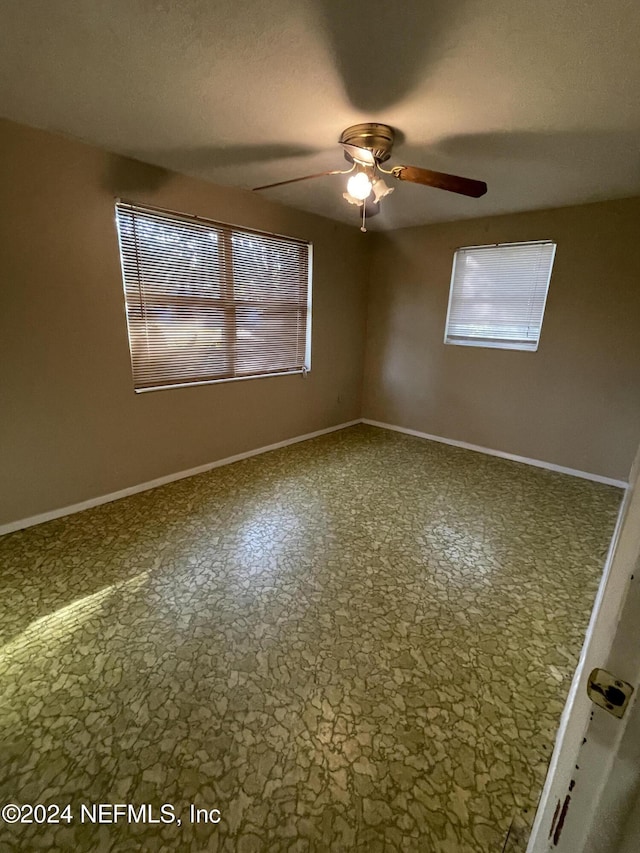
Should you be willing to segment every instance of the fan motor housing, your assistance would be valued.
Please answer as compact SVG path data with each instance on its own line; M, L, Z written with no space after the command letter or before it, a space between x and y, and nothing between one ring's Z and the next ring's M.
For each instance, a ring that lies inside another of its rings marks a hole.
M384 162L390 158L395 136L393 128L387 125L378 123L361 123L349 127L342 132L339 142L357 146L371 151L378 162Z

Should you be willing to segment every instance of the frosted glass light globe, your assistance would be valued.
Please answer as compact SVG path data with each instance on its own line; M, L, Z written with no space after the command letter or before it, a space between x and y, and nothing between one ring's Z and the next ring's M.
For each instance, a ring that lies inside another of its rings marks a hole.
M359 172L348 179L347 187L349 194L355 198L360 200L364 200L368 198L371 192L372 186L371 182L364 172Z

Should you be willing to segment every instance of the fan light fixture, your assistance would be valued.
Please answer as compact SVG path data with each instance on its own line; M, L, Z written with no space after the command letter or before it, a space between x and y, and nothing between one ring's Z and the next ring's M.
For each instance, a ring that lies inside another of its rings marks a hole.
M378 178L373 184L372 188L373 190L375 203L378 203L387 196L394 191L394 187L389 187L382 178Z
M347 183L347 191L352 197L361 201L365 200L370 196L372 189L372 185L371 181L365 172L359 171L350 177Z
M343 197L349 204L359 206L362 204L362 200L360 200L354 197L348 192L343 192Z
M485 182L413 166L395 165L389 169L382 166L391 156L395 135L392 126L375 122L368 122L347 127L342 133L339 140L350 167L346 169L336 169L256 187L255 190L264 190L330 175L350 175L343 197L349 204L361 207L362 231L366 231L366 217L376 215L380 208L379 202L393 191L380 176L387 175L397 180L435 188L473 198L479 198L487 192L487 186Z

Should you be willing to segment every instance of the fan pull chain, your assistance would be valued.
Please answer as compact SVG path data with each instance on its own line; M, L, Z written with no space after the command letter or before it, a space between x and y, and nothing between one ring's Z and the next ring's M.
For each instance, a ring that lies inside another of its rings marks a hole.
M365 225L366 209L366 205L365 201L363 201L362 206L362 224L361 229L360 227L361 232L366 233L367 229Z

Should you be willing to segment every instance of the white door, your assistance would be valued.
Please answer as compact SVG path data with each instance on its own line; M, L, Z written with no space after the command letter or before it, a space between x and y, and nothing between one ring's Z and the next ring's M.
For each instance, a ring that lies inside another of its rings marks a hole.
M640 655L640 449L633 466L579 662L561 720L555 747L526 853L614 853L636 853L640 848ZM587 678L595 667L605 669L636 688L623 718L619 720L590 701L587 694Z

